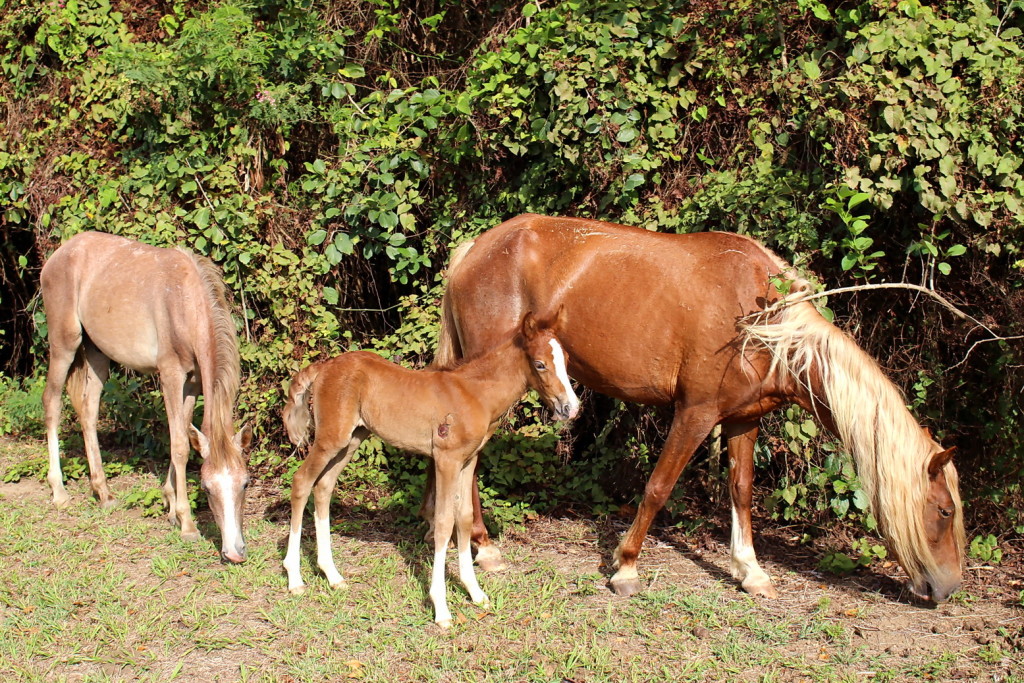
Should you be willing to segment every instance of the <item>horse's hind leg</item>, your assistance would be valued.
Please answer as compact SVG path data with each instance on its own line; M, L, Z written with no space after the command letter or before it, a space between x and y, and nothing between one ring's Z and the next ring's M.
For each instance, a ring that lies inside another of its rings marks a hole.
M343 438L332 438L332 434L336 435L340 433L335 427L318 424L319 431L304 462L295 473L292 484L291 499L291 519L287 550L283 563L288 577L288 590L295 595L304 591L300 570L302 518L306 504L315 483L317 488L315 517L320 565L325 572L332 587L340 587L345 582L334 566L330 546L329 523L329 501L338 475L350 458L354 450L340 454L341 446L357 439L352 438L353 427L349 426ZM324 569L325 565L333 569L334 573ZM326 540L326 548L320 544ZM343 429L345 425L337 425Z
M679 477L697 447L714 426L715 419L712 414L704 410L677 408L669 434L654 470L645 488L644 495L633 523L615 551L614 558L618 570L611 580L611 587L619 596L629 596L641 590L637 566L637 558L650 525L658 511L660 511Z
M729 470L729 487L732 505L731 564L733 577L741 582L742 588L749 594L775 598L777 594L768 576L758 564L753 546L751 513L753 474L753 457L754 447L759 428L757 422L726 425L724 430L728 440Z
M330 529L330 504L332 495L341 472L357 451L362 440L369 433L362 429L358 429L342 454L333 458L314 486L314 516L317 552L317 565L324 573L332 589L341 589L347 586L343 576L337 569L333 557Z
M44 287L44 303L51 303L46 307L48 328L49 358L46 383L43 395L44 421L47 437L49 461L47 480L51 487L54 505L64 507L70 500L63 483L60 459L59 429L62 405L62 394L69 371L76 360L83 338L81 326L74 314L64 310L63 300L53 301Z
M86 340L81 349L80 355L72 367L67 386L69 396L81 422L85 452L89 466L91 488L101 507L105 509L113 506L117 502L110 491L103 468L102 459L97 437L97 425L101 395L104 384L109 375L110 360L90 342Z

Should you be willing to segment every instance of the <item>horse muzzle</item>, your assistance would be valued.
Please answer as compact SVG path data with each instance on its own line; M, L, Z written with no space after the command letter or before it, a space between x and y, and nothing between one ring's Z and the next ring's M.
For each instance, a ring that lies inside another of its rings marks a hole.
M958 577L955 579L934 581L930 580L923 581L923 585L918 586L909 581L906 588L919 600L923 602L931 602L939 604L947 601L951 595L959 589L961 583Z
M230 564L240 564L246 561L247 555L247 551L244 542L242 542L233 547L223 547L221 551L221 556L222 562Z
M578 401L553 402L552 406L552 410L558 421L567 421L571 420L577 415L579 407L579 402Z

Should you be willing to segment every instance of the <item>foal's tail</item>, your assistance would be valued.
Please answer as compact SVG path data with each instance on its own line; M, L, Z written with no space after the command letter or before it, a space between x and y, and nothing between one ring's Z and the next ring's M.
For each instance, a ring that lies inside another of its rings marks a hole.
M437 349L431 367L443 369L453 367L461 358L462 352L459 340L458 326L452 308L450 286L451 281L458 267L462 262L474 244L473 240L461 244L452 252L448 269L448 277L449 283L442 297L441 308L441 321Z
M297 447L303 446L308 442L311 413L308 403L308 397L312 386L320 372L321 364L315 363L303 369L293 377L289 389L288 399L283 409L283 421L290 441Z

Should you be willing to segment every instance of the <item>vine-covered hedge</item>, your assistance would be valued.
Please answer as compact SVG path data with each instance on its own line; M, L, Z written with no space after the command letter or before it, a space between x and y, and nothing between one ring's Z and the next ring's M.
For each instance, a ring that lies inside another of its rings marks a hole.
M277 415L287 377L308 361L354 347L370 347L415 366L430 361L435 338L442 269L453 244L524 211L597 217L665 231L728 230L752 234L830 286L902 280L934 287L952 298L990 329L969 325L906 293L873 293L829 302L839 319L888 367L923 420L948 443L957 443L972 500L1020 501L1021 353L1024 199L1022 11L1018 3L965 1L927 7L917 0L859 2L690 3L571 0L556 2L405 2L401 0L224 2L88 0L12 1L0 15L0 99L6 112L0 148L4 363L8 377L37 374L44 359L44 323L35 294L39 266L58 242L81 230L104 230L163 245L184 244L220 263L236 301L245 375L241 408L259 425L254 467L266 476L286 478L293 465ZM588 416L561 438L537 422L538 406L528 402L489 448L484 496L510 516L559 503L585 502L606 510L631 499L658 443L662 416L594 397ZM847 461L798 410L773 418L759 452L774 514L860 516L864 506ZM412 500L423 469L370 442L362 476L392 485L396 501ZM117 401L157 401L142 385L140 392L115 392ZM117 408L125 430L153 431ZM1006 507L1012 525L1022 525L1015 501Z

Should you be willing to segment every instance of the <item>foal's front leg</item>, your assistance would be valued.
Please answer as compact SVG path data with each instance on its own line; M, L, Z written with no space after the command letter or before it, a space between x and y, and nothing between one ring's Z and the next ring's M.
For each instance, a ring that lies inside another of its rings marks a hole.
M431 582L429 594L435 609L435 622L442 628L450 628L453 619L446 600L446 559L448 543L451 537L454 521L455 495L460 464L451 455L434 451L435 482L434 521L434 553Z
M164 487L164 497L170 507L168 517L171 523L179 525L182 538L188 541L198 541L201 536L193 518L187 491L186 469L190 451L189 427L192 419L191 410L185 410L193 407L195 398L190 392L190 385L186 380L185 374L177 368L159 369L161 387L167 414L170 437L170 458L171 464L168 471L168 481Z
M474 455L459 472L455 501L457 538L460 579L475 604L487 609L490 605L488 596L484 593L478 583L475 573L470 542L474 518L473 503L473 492L476 488L476 470L478 455Z

